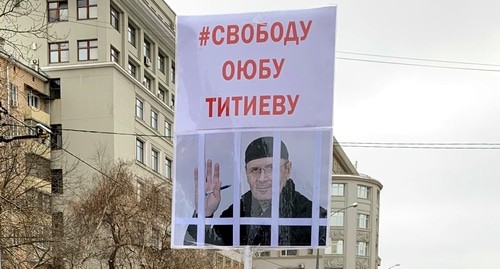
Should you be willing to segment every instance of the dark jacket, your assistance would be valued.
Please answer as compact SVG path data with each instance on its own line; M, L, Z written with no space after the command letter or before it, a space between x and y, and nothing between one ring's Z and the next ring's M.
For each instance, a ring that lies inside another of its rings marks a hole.
M292 179L289 179L283 189L280 195L280 205L279 210L280 218L311 218L312 210L312 202L307 198L295 190L295 185ZM311 244L311 226L279 226L279 246L307 246ZM271 225L241 225L240 230L240 245L267 246L271 244ZM213 227L207 226L206 233L206 244L223 245L229 246L233 245L232 231L233 225L214 225ZM253 198L251 191L247 191L242 197L240 201L240 217L271 217L271 206L264 213L259 202ZM190 225L187 230L186 239L187 242L196 242L196 225ZM319 245L325 245L326 241L326 226L319 226ZM221 218L228 218L233 217L233 205L232 205L221 214ZM327 212L324 208L320 208L320 218L326 218Z

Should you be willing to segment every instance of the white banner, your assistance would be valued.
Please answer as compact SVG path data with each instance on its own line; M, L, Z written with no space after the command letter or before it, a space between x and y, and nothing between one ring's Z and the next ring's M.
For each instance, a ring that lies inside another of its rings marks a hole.
M178 72L176 98L173 224L172 247L207 247L257 245L261 247L306 246L324 246L328 240L326 231L332 156L333 82L334 66L336 6L303 10L205 16L178 16L177 68Z

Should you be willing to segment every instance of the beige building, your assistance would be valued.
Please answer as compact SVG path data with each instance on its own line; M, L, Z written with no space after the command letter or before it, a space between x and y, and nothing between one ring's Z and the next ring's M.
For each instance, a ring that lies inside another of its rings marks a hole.
M175 14L163 0L42 0L33 5L37 10L17 19L20 25L29 27L34 20L41 24L48 24L45 35L39 34L40 38L36 38L32 35L16 35L16 41L31 49L24 57L27 65L40 74L48 86L41 90L36 87L27 94L34 95L26 100L36 101L37 110L28 110L26 116L46 125L52 130L52 153L50 166L53 176L48 184L53 217L62 221L68 200L80 199L87 188L93 185L93 176L99 174L98 169L104 165L120 160L132 161L137 176L137 193L139 194L144 183L140 178L152 178L171 187L173 151L173 127L175 96ZM23 8L22 3L17 9Z
M37 7L40 13L48 12L48 39L25 38L22 42L31 45L29 65L50 77L52 86L49 96L47 113L51 116L50 126L53 132L53 169L65 175L54 196L54 210L62 212L65 199L74 199L92 183L90 175L96 174L96 168L108 162L119 160L132 161L137 174L170 184L173 150L172 132L175 97L175 42L174 27L175 14L162 0L91 0L87 1L67 0L46 0ZM142 183L138 181L138 189Z
M50 117L48 113L49 79L45 76L18 61L11 55L2 50L0 54L0 190L0 254L2 265L6 268L46 268L52 257L52 253L50 249L52 221L51 202L51 176L50 164L51 154L50 141L47 131L50 124Z
M383 186L380 182L365 175L359 174L340 146L335 142L334 151L333 175L331 188L330 231L329 235L331 240L330 247L318 251L314 249L289 249L274 251L257 251L251 266L256 269L299 269L303 268L310 269L316 268L327 269L377 269L381 261L378 255L380 192Z

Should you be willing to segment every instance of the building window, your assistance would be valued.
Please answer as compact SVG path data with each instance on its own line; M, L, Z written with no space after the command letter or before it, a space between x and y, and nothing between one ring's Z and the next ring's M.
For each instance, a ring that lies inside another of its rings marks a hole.
M356 255L361 256L368 256L368 243L366 242L362 242L358 241L356 245Z
M369 197L370 187L359 185L357 187L357 197L360 198L365 199L369 199Z
M128 33L127 38L128 36L128 42L135 47L136 45L136 30L134 26L130 24L128 24Z
M362 213L358 214L358 228L368 229L369 220L369 216L366 214L360 214Z
M9 104L12 106L18 106L18 86L14 84L10 83L9 90Z
M38 96L31 91L30 90L27 97L28 105L34 108L40 109L41 103L40 105L40 100L39 96Z
M167 120L165 120L165 135L166 139L171 140L172 138L172 124Z
M144 48L144 57L151 59L151 43L147 40L145 39L143 44Z
M68 21L68 1L51 1L49 2L48 3L48 22Z
M341 227L344 226L344 212L337 212L333 214L332 214L330 219L331 221L331 226Z
M160 87L158 91L158 97L161 101L165 103L166 99L166 91Z
M53 99L60 99L61 94L60 89L60 79L58 78L53 78L55 79L50 79L49 87L50 93L50 98Z
M144 86L150 91L151 91L152 85L151 78L150 78L146 76L144 76L143 83Z
M119 31L120 13L113 7L111 7L110 10L110 23L113 28Z
M82 41L78 41L78 60L80 61L97 60L98 50L98 41L96 40L86 40Z
M171 170L172 172L172 162L169 158L165 158L165 174L166 178L171 179L172 177Z
M51 192L54 194L63 194L63 178L62 169L52 169L51 172Z
M144 142L138 139L136 141L136 160L142 163L144 163Z
M111 47L110 52L110 59L111 61L116 63L118 64L120 63L119 59L120 55L119 51L113 47Z
M170 106L173 110L175 106L175 95L173 94L171 94Z
M60 124L53 124L55 125L51 125L51 129L52 133L51 138L51 149L61 149L62 147L63 142L62 141L62 125Z
M137 181L137 186L136 193L137 201L140 202L142 197L144 194L144 183L139 181ZM144 231L144 229L141 229L141 231Z
M79 0L77 1L78 13L78 19L82 20L83 19L90 19L97 18L97 1L99 0Z
M135 112L135 116L140 119L143 119L143 101L137 98L136 99L136 103L135 108L136 106Z
M344 190L345 184L339 183L335 183L333 184L332 185L332 196L344 196Z
M156 130L158 129L158 113L156 111L152 110L151 113L151 127Z
M152 148L151 155L151 167L154 171L158 172L159 170L159 152L157 150L153 149Z
M333 240L331 245L330 247L325 249L325 254L340 254L340 255L344 253L343 250L344 249L343 244L343 240Z
M171 67L170 71L171 70L170 74L171 78L171 82L175 84L175 63L173 60L171 63Z
M67 42L63 42L59 43L53 43L49 44L50 63L56 63L69 62L69 43Z
M166 60L166 56L162 53L160 52L158 55L158 70L165 74L165 68Z
M137 70L137 68L135 64L129 61L128 64L128 70L129 74L135 78L136 78Z
M296 256L298 251L295 249L290 249L286 250L281 250L281 256Z

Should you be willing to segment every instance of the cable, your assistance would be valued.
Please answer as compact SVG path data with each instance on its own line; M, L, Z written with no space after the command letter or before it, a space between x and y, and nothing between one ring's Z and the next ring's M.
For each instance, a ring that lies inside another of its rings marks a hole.
M479 63L471 62L459 61L441 60L422 58L411 57L395 56L378 54L364 53L355 52L341 51L336 51L337 53L346 54L377 57L388 58L400 59L411 60L423 61L432 62L446 63L461 64L474 65L487 66L500 67L500 64L491 64Z
M500 143L415 143L393 142L335 142L334 145L340 145L343 147L373 148L381 148L404 149L438 149L461 150L496 150L500 149Z
M471 68L463 67L443 66L427 64L406 63L400 62L383 61L379 60L374 60L362 59L343 57L336 57L336 59L342 60L357 61L364 62L377 63L386 64L401 65L408 66L425 67L436 68L447 69L464 70L473 71L494 72L500 72L500 70L496 69Z

